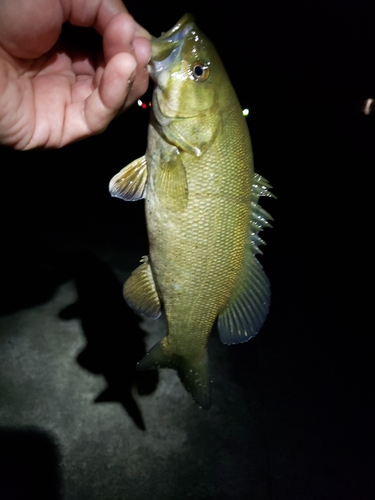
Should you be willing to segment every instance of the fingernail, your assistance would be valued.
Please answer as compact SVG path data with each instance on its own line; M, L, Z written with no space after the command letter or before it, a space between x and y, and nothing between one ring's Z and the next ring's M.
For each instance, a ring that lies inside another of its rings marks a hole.
M130 89L133 84L135 80L136 74L136 72L134 71L129 78L127 84L128 88Z

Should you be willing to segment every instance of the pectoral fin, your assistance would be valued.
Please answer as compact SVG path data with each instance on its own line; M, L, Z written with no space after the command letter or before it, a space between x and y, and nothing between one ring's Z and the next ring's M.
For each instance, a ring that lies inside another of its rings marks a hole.
M180 211L185 209L187 205L188 193L186 174L180 155L177 153L168 161L162 162L157 169L155 181L155 190L159 193L163 200L163 205L174 211Z
M233 344L245 342L256 335L261 327L268 313L270 301L270 287L268 279L264 272L262 267L255 257L250 249L248 249L244 264L243 272L226 306L220 314L218 318L218 328L221 341L225 344Z
M161 303L157 292L150 265L146 256L141 259L142 264L134 271L125 283L123 293L124 291L124 297L129 306L141 315L154 319L158 318L161 313Z
M209 378L209 372L207 352L203 352L202 357L198 360L189 360L177 355L170 350L165 340L157 343L143 358L137 365L137 370L145 370L163 368L172 368L176 370L182 383L187 391L188 391L199 406L206 409L210 407L211 403L211 386Z
M147 165L145 156L142 157L135 160L124 168L111 179L109 186L110 193L112 196L120 198L126 201L136 201L145 197L145 193L147 180Z

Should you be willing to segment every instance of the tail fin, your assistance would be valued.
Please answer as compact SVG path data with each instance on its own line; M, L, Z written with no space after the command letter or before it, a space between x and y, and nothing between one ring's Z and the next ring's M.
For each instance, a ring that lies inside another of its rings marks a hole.
M176 370L183 385L200 407L207 409L211 406L211 386L209 378L208 358L206 350L199 360L186 359L167 350L162 341L156 344L143 358L137 365L137 370L145 370L163 368L172 368Z

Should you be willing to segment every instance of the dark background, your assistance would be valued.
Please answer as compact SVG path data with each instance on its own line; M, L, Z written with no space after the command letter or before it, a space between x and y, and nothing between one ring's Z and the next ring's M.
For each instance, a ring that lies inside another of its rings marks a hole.
M173 26L185 12L193 13L200 28L211 38L224 62L242 106L251 110L247 120L252 138L256 171L271 181L278 199L261 203L274 216L274 228L263 233L267 243L261 261L273 286L271 311L258 337L246 345L222 347L214 331L209 344L214 397L212 410L201 412L184 392L172 372L136 374L133 367L159 332L139 330L139 321L122 301L121 284L148 249L142 202L126 204L108 195L108 180L126 164L145 153L149 113L136 106L115 120L103 134L58 150L21 152L0 148L1 175L0 196L2 218L0 279L0 499L96 499L100 500L158 498L286 500L369 500L375 498L372 400L374 392L371 306L372 285L369 248L372 244L370 209L374 160L375 118L363 113L365 99L375 97L374 34L375 3L352 1L279 2L275 0L220 4L205 1L176 3L172 8L164 2L127 2L130 13L155 36ZM66 36L85 37L69 29ZM98 39L87 32L94 44Z

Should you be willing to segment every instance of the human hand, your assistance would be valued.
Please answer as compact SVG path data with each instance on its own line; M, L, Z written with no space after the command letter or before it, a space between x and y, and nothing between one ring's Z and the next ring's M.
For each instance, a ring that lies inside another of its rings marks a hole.
M0 143L22 150L37 148L58 148L72 142L103 131L114 117L128 107L146 91L148 83L147 63L150 57L150 34L133 20L120 0L0 0ZM95 59L61 43L59 38L64 21L82 27L94 27L103 38L103 52Z

